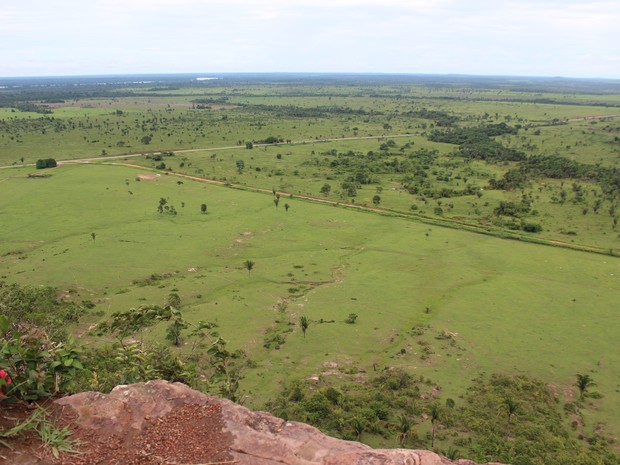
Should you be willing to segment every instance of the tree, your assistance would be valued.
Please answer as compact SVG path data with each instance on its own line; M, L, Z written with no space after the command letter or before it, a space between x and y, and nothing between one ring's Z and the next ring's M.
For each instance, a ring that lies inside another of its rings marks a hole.
M402 448L409 436L411 429L411 421L404 415L399 416L398 433L399 431L398 437L399 444Z
M176 309L180 309L181 305L181 299L177 292L170 292L166 300L166 305Z
M40 169L51 168L58 166L56 160L52 158L47 158L49 159L41 159L37 160L36 165L36 169Z
M440 414L440 409L438 404L435 403L430 406L430 417L432 425L431 440L431 447L434 447L434 442L436 426L436 422L439 420Z
M242 160L237 160L236 162L236 166L239 174L243 174L242 173L245 167L244 161Z
M512 416L515 414L519 407L519 403L515 401L511 398L506 398L505 401L506 410L508 417L508 423L512 422L511 421Z
M356 416L354 417L353 417L351 421L351 425L355 433L356 433L357 441L359 441L362 433L364 430L364 425L363 421L360 417Z
M189 324L185 321L184 321L179 313L177 317L173 316L171 319L171 323L168 327L166 333L166 339L170 341L173 345L177 347L181 345L181 334L184 329L188 328Z
M374 205L379 205L381 201L381 197L378 195L374 195L373 199L372 200Z
M329 195L329 194L331 190L331 185L327 183L325 183L319 192L325 195Z
M307 328L308 330L309 325L309 321L306 316L301 316L300 319L300 325L303 333L304 339L305 339Z
M288 212L288 211L290 207L291 206L287 203L285 203L284 208L285 206L285 211Z
M152 139L152 136L148 135L146 135L141 138L141 143L144 145L149 145Z
M157 209L160 214L162 214L164 210L164 207L167 203L167 201L164 197L160 198L158 207Z
M253 149L253 143L251 142L246 142L245 147L246 145L246 149Z
M206 214L207 210L207 204L203 203L202 205L201 203L201 212L204 214Z
M587 374L576 374L577 378L576 385L578 387L580 394L580 398L582 401L590 387L595 385L593 379Z
M251 271L253 268L255 263L254 262L250 260L246 260L244 263L245 268L248 270L248 275L250 276Z
M94 242L96 238L96 234L97 233L93 232L91 233L91 237L93 241Z
M278 207L279 203L279 198L274 198L273 201L275 205L276 209Z

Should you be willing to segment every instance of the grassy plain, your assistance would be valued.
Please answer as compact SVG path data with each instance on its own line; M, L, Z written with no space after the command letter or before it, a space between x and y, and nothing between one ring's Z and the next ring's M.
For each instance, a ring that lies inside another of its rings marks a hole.
M57 286L66 298L97 303L75 330L87 343L98 344L87 329L113 312L148 303L162 304L172 290L181 296L183 314L189 321L215 320L233 348L242 348L255 363L245 370L242 385L248 406L261 408L287 381L311 376L338 377L340 372L370 376L376 367L402 367L442 385L441 398L459 398L479 373L529 374L550 384L564 403L576 399L575 373L590 373L603 397L585 402L586 434L600 427L616 441L620 440L620 387L616 371L620 358L616 347L620 293L620 261L617 257L507 240L423 223L418 218L443 219L502 230L495 210L501 202L529 201L533 211L525 220L539 222L544 230L529 237L593 246L618 255L620 240L615 224L617 198L604 197L601 185L590 179L536 178L520 189L492 190L487 185L518 165L512 161L464 160L453 155L458 146L428 140L440 117L455 116L458 128L503 123L522 126L518 133L493 138L529 155L558 155L592 166L620 168L619 123L618 95L442 88L396 85L335 86L212 84L201 87L154 90L97 98L71 99L55 104L49 116L0 108L0 165L14 166L0 171L0 279L17 283ZM418 163L423 151L436 151L423 168L430 190L476 188L471 193L446 197L407 192L403 172L379 168L405 162ZM371 151L382 154L369 184L360 184L352 197L341 184L358 172L333 163L344 159L361 160ZM68 164L46 171L50 178L28 179L34 168L17 166L48 157L64 160L104 155L98 163ZM304 200L299 195L370 206L379 194L378 207L412 216L393 217ZM283 192L277 208L272 194L183 179L168 171ZM156 208L161 197L176 208L178 215L159 214ZM286 340L277 350L263 345L277 333ZM312 322L304 339L297 323L302 314ZM152 154L171 149L176 155L154 161ZM158 172L158 179L137 181L136 174ZM138 152L150 154L121 160L106 157ZM261 147L260 141L272 136L285 142ZM248 258L256 263L250 275L242 264ZM155 328L151 337L163 339L164 325ZM356 324L344 323L350 313L359 315ZM115 165L124 162L143 165L144 169ZM421 110L439 112L424 118Z
M178 151L178 157L166 161L166 169L290 193L317 196L326 182L332 187L327 199L370 205L378 193L382 208L406 212L413 208L421 215L440 217L492 227L505 227L506 222L493 213L501 201L518 202L528 195L532 213L522 220L540 224L543 230L539 237L614 250L619 249L617 201L602 195L601 187L590 179L564 179L534 178L522 189L488 190L489 179L500 179L516 163L471 161L452 156L457 146L428 140L430 134L444 117L454 118L459 128L502 123L521 127L518 133L495 137L498 142L529 155L556 155L579 163L615 169L620 168L620 134L618 98L614 93L543 92L500 89L471 89L392 84L347 86L276 83L224 85L215 81L202 87L170 89L116 89L117 97L71 99L49 105L53 113L46 116L0 108L0 165L31 163L42 157L66 159L166 150ZM356 172L331 165L335 154L365 154L371 151L383 154L385 162L415 160L419 149L437 151L438 156L424 168L432 194L407 194L403 173L373 167L371 184L359 185L354 199L345 195L339 185ZM270 137L294 142L278 146L232 149L253 140L255 144ZM485 191L481 199L471 194L442 197L439 192L446 189L458 191L468 186ZM379 147L392 139L396 144L384 154ZM585 195L577 200L570 189L582 189ZM239 174L235 161L244 160L245 170ZM154 167L160 164L143 160L144 165ZM186 149L209 150L182 153Z
M2 279L14 282L55 285L74 299L95 301L97 313L86 318L76 332L85 336L88 326L115 311L146 303L162 303L172 289L180 294L185 315L190 321L216 320L233 347L244 349L257 366L246 370L242 385L249 406L260 407L286 380L349 370L371 373L374 366L400 366L434 380L443 387L443 396L457 398L479 372L528 373L556 386L564 402L575 398L574 373L590 373L605 398L591 403L589 429L601 420L615 438L619 427L614 413L620 408L619 387L615 371L620 355L611 348L617 336L620 262L611 257L504 240L289 198L290 210L274 206L271 195L248 192L186 180L164 175L153 181L135 181L137 171L123 166L68 165L49 171L51 178L28 179L29 169L16 168L0 171L1 206L3 227L1 257ZM279 350L263 348L265 336L281 327L286 341ZM180 211L177 216L161 215L155 211L160 197L164 197ZM297 323L302 314L312 321L305 339ZM436 338L446 331L456 335L457 347ZM247 258L257 263L250 276L242 264ZM413 335L411 327L430 325L423 336ZM343 322L351 312L360 315L354 326ZM423 357L421 339L430 343L431 355ZM153 274L164 276L147 286L141 282ZM208 214L199 213L202 202L208 204ZM161 336L163 328L155 328L154 336Z

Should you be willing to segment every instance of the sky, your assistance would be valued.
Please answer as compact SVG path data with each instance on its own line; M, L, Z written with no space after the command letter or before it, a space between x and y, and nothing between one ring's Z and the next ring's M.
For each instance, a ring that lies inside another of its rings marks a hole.
M586 77L620 79L620 0L231 0L0 0L0 77L168 73L278 72L404 73Z

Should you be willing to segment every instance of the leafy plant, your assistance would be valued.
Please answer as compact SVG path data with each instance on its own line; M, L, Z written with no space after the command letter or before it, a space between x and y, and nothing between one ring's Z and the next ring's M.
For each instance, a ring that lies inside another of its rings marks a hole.
M0 365L10 376L12 383L3 382L5 394L9 397L20 398L26 400L35 400L53 395L54 393L70 391L74 385L75 378L85 369L81 361L81 349L72 337L62 343L53 342L44 330L34 327L29 327L22 333L13 331L8 338L6 332L4 340L0 342Z
M36 410L32 413L30 417L7 431L0 432L0 437L7 438L15 437L27 431L33 431L38 434L45 447L50 448L55 458L59 458L60 452L71 453L79 453L74 447L76 443L69 438L72 434L68 427L60 428L53 424L49 419L49 414L43 407L37 406ZM0 444L6 447L11 448L9 444L5 441L0 440Z

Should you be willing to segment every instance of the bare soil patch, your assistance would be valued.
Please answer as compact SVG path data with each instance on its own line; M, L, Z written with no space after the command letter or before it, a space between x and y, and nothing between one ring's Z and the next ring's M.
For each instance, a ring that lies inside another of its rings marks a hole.
M136 175L136 178L142 180L154 180L161 176L160 174L154 173L142 173Z

